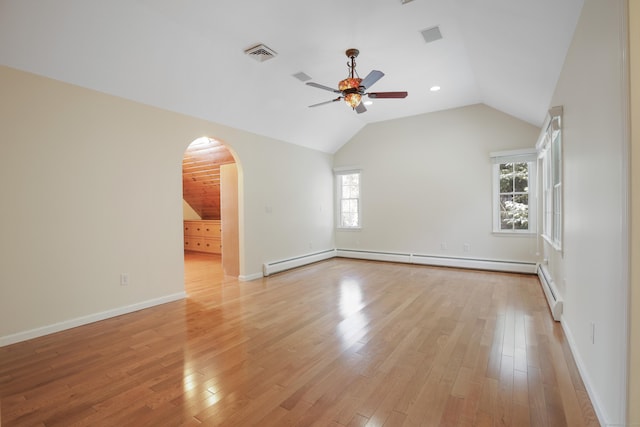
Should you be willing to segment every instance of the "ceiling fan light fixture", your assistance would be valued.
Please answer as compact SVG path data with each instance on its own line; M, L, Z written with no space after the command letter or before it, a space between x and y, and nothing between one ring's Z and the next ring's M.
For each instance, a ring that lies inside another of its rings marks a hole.
M344 91L353 89L357 91L359 87L362 80L363 79L357 78L355 78L349 77L345 79L340 81L338 85L340 91Z
M358 93L349 93L345 95L344 99L347 104L348 105L352 108L356 108L360 103L362 98L360 94Z

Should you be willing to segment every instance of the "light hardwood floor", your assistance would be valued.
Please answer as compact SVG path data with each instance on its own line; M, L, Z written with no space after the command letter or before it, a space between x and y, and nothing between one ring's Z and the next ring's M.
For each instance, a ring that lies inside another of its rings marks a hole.
M2 426L169 426L188 425L257 426L497 426L595 426L599 425L559 324L552 321L536 276L334 259L248 283L223 277L217 255L190 254L186 255L186 299L6 347L0 348L0 389Z

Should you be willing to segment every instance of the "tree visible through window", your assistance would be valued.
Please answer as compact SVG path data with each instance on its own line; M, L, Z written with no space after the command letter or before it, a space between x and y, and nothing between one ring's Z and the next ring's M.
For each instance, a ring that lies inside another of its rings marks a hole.
M528 163L524 162L518 163L503 163L499 164L499 174L500 190L499 194L500 206L500 230L529 230L529 170Z
M535 233L537 229L536 221L535 194L535 188L537 167L535 149L523 149L491 153L493 172L493 231L500 233Z
M337 174L338 181L339 203L339 228L360 228L360 173Z

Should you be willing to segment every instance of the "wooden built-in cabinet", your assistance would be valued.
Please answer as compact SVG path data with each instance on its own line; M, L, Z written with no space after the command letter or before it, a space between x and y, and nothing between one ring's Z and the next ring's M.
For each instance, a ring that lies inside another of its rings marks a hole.
M184 220L184 250L222 254L221 237L221 220Z

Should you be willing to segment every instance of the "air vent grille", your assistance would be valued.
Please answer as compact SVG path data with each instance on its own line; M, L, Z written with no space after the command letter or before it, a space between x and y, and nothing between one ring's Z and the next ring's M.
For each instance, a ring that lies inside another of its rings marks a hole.
M245 54L249 56L259 62L263 62L270 59L274 58L277 54L275 51L263 44L259 44L245 50Z
M293 74L293 78L294 77L302 82L304 82L308 81L312 79L310 76L303 72L299 72L295 74Z
M437 40L442 39L442 35L438 26L434 26L436 27L429 28L422 31L421 32L422 35L426 43L429 43Z

